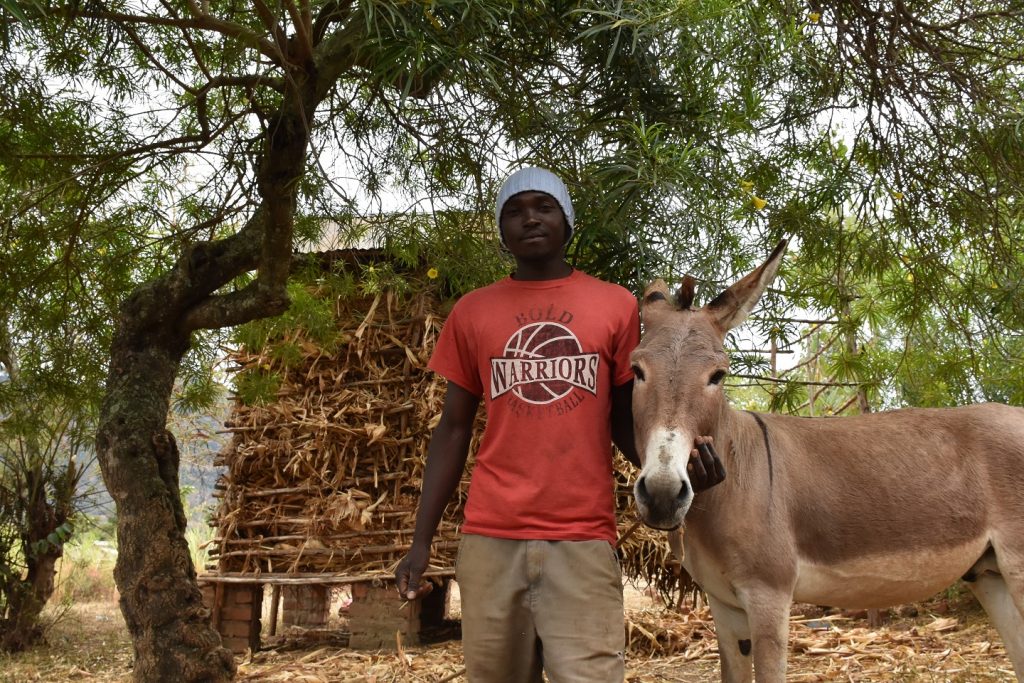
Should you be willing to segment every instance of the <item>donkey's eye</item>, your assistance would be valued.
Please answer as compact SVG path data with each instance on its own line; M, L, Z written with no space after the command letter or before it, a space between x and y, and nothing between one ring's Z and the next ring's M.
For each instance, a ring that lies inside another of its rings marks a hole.
M716 385L720 384L727 374L726 370L718 370L713 373L709 379L709 385Z
M633 373L636 380L641 382L645 380L645 376L643 370L639 366L634 364L632 368Z

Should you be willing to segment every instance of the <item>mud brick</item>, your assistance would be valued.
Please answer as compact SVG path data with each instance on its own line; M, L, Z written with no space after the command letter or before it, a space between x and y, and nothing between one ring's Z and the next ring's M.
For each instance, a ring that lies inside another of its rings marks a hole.
M248 638L231 637L223 637L222 642L223 646L235 654L245 654L250 649L249 640Z
M248 638L253 630L250 621L246 621L224 620L220 626L220 631L224 636L233 637Z
M422 608L422 601L404 602L399 599L392 586L371 586L367 584L359 592L353 591L353 601L349 608L349 628L351 632L349 647L353 649L396 649L396 633L400 633L404 644L411 645L419 644L420 613Z
M349 648L356 650L375 650L388 649L393 650L397 648L396 629L387 632L381 631L358 633L354 632L350 635ZM402 633L402 640L403 646L415 646L420 644L418 634L408 634Z
M388 599L390 600L353 602L349 607L348 613L350 617L359 615L384 613L391 614L410 614L411 610L416 613L421 609L419 604L415 602L407 604L403 608L403 602L396 599Z
M419 624L419 620L414 618L410 619L404 615L388 614L369 614L356 617L358 618L349 617L349 630L354 632L358 631L375 630L382 628L387 628L391 630L398 630L407 631Z
M304 627L320 627L326 624L329 617L331 592L329 587L320 585L299 585L295 586L285 586L282 592L284 600L283 622L287 626L294 625Z
M221 608L221 619L225 621L236 621L249 622L254 617L253 612L252 605L232 606Z
M216 589L215 585L212 583L204 583L200 587L203 605L208 609L212 609L215 601Z

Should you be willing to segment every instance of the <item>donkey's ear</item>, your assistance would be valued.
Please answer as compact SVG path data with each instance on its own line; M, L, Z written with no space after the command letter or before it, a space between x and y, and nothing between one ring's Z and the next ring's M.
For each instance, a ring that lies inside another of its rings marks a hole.
M686 274L683 279L680 287L677 293L677 301L678 307L682 310L689 310L693 303L695 295L695 290L696 280L692 275Z
M763 264L721 293L704 307L715 317L720 329L725 332L741 324L746 318L757 303L766 288L774 278L781 263L781 258L787 244L787 240L781 240Z
M644 292L641 302L641 317L645 325L649 325L662 314L674 309L674 305L669 298L669 291L667 286L663 280L659 279L648 285Z
M658 279L649 284L645 289L641 305L644 310L652 306L671 305L669 301L669 291L665 281Z

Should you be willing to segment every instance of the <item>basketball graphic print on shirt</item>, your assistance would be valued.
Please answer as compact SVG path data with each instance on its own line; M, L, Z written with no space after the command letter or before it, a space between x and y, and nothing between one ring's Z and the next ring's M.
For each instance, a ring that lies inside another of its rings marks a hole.
M599 357L597 353L584 353L579 340L571 330L560 323L544 321L524 325L511 336L505 346L502 358L491 358L491 373L490 394L492 400L510 391L522 401L533 404L547 404L566 397L576 387L595 395Z

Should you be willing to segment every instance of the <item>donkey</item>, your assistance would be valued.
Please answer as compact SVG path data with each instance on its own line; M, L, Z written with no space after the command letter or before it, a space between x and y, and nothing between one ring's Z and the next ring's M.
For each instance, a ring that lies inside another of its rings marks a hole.
M926 599L962 577L988 613L1003 640L1019 681L1024 674L1024 409L992 404L943 409L908 409L838 418L807 418L740 411L730 407L722 390L730 362L722 344L726 333L744 320L776 273L786 244L781 241L766 262L700 309L693 308L693 278L685 278L674 306L662 281L649 285L642 303L643 339L631 356L635 378L633 401L636 441L643 465L633 490L641 518L649 526L670 531L685 524L683 565L708 597L717 632L723 682L751 682L753 667L759 683L781 683L785 680L789 608L792 601L851 608L883 607ZM711 435L728 474L722 483L694 497L686 468L692 444L699 435Z

